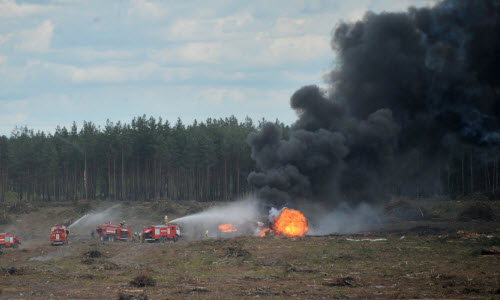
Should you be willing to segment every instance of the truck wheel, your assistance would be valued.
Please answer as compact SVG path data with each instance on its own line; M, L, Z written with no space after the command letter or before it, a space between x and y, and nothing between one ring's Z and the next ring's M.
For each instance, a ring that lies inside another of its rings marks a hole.
M18 243L14 243L13 246L13 248L18 248L19 244L18 246Z

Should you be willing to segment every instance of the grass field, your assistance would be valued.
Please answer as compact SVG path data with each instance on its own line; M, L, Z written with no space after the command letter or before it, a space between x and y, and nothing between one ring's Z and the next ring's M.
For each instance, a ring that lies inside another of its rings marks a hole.
M45 217L48 211L65 216L65 208L45 208L37 212L15 217L19 224L44 224L18 249L3 249L0 258L0 298L11 299L39 298L44 299L131 299L266 298L286 299L337 298L500 298L500 255L482 255L481 250L500 246L500 228L497 221L448 222L444 220L406 222L386 224L385 229L361 234L295 238L277 237L244 237L148 244L128 242L103 243L83 234L70 235L70 245L54 247L42 238L46 225L53 221ZM142 282L149 286L140 286Z

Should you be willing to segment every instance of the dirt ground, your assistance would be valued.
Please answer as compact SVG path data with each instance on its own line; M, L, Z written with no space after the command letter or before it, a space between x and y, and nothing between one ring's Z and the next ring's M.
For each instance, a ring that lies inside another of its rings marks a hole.
M359 234L295 238L267 236L263 238L247 236L242 237L146 244L130 242L101 243L83 232L70 235L69 245L49 246L47 226L55 221L53 217L47 217L48 209L54 215L70 218L72 213L63 208L45 208L29 214L16 216L11 226L18 225L24 242L19 249L2 249L0 256L0 299L199 299L253 298L300 299L323 298L475 298L500 299L500 255L483 252L500 246L500 228L498 222L473 221L460 223L440 221L414 221L387 224L378 231ZM137 286L138 276L145 278L147 286ZM140 214L130 219L142 218Z

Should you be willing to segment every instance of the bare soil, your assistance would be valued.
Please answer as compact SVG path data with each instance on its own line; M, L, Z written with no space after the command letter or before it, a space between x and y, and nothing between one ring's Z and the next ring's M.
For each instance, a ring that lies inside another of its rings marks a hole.
M24 242L19 249L3 249L0 258L0 298L9 299L189 299L270 298L282 299L341 298L470 298L500 299L500 255L482 251L499 249L500 234L498 221L480 221L460 222L449 219L410 221L401 220L386 224L377 231L358 234L295 238L277 237L246 237L211 239L148 244L129 242L102 243L84 233L71 235L69 245L51 246L48 240L48 231L54 220L54 215L73 218L69 208L47 208L32 213L15 216L10 227L17 227ZM139 277L155 284L143 286L133 283ZM140 220L141 214L129 218Z

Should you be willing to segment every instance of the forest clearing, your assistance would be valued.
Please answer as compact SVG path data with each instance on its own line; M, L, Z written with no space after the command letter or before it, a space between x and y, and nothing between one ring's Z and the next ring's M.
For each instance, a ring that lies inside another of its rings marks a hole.
M239 2L217 1L66 1L0 0L0 241L0 298L5 299L333 299L398 299L405 298L500 299L500 0L411 0L399 1L287 0Z
M3 249L0 258L0 298L13 299L49 298L94 299L115 299L252 298L259 297L280 299L293 297L298 299L327 298L495 298L500 294L500 255L483 255L482 250L500 248L499 221L456 218L470 204L442 201L430 206L420 208L433 215L409 221L392 217L388 221L377 225L375 230L358 234L336 234L324 236L283 237L271 236L261 237L249 236L188 239L182 239L176 243L102 242L90 236L88 228L75 229L69 234L69 245L51 246L47 234L55 218L71 222L83 214L71 206L43 207L26 214L14 214L10 227L15 226L22 241L20 249ZM134 229L161 219L162 213L177 217L172 207L153 210L151 204L144 203L123 204L116 220L126 219ZM191 206L177 205L174 210L182 214ZM499 210L496 202L486 202L497 214ZM212 204L199 205L193 212L207 208Z

